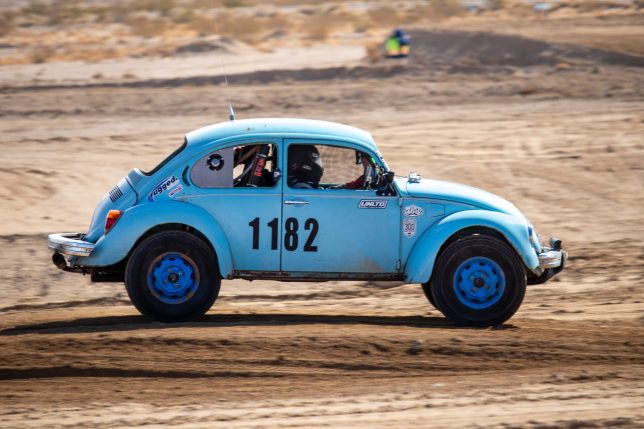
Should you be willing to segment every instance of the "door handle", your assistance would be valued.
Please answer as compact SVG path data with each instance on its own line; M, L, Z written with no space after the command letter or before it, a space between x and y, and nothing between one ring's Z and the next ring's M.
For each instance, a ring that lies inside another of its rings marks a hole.
M286 200L285 199L284 204L289 205L308 205L309 203L308 201L296 200Z

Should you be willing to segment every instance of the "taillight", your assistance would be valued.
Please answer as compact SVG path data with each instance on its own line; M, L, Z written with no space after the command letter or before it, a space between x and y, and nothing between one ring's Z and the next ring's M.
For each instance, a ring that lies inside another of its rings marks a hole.
M111 230L123 213L123 211L119 210L110 210L107 214L105 222L105 233L107 233Z

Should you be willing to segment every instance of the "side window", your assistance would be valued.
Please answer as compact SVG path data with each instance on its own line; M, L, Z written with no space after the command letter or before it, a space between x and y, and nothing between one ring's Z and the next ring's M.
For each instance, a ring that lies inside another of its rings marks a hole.
M293 188L316 189L325 189L329 188L342 189L363 189L365 174L369 175L372 169L369 163L371 158L367 155L348 148L326 145L296 144L289 145L288 154L288 185Z
M277 148L271 143L255 143L226 148L210 153L197 161L191 171L191 180L197 186L203 188L259 187L274 187L278 181L277 162Z

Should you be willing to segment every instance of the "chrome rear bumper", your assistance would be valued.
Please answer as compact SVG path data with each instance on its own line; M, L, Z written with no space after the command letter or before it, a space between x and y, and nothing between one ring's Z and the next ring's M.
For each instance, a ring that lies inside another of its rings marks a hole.
M59 233L57 234L50 234L48 237L48 248L53 251L64 255L85 257L90 255L96 244L82 240L85 235L78 233Z

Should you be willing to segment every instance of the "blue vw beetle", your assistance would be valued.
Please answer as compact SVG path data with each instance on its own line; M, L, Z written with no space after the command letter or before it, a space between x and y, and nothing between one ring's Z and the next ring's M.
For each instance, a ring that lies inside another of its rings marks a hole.
M455 323L472 326L500 325L519 309L527 284L543 283L563 269L567 255L554 237L543 247L532 225L514 205L495 195L471 187L448 182L422 179L413 173L406 177L395 177L368 132L348 126L322 121L291 119L236 120L208 126L187 134L183 144L149 173L134 168L101 201L95 211L88 232L51 234L48 241L55 265L62 270L91 274L92 281L124 281L132 303L142 314L163 322L191 321L207 312L219 294L221 279L264 279L290 281L361 280L392 280L421 284L428 301Z

